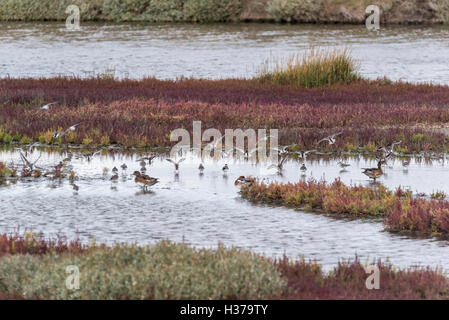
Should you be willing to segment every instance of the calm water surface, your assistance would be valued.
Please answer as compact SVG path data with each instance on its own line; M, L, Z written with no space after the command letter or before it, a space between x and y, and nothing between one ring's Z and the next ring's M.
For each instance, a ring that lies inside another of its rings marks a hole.
M371 160L352 158L347 160L351 165L347 172L341 172L335 160L307 161L308 171L305 177L300 175L298 162L293 160L287 163L282 177L267 168L267 163L254 164L239 160L206 161L204 174L200 175L197 168L200 160L190 155L181 165L179 175L175 175L173 166L162 157L155 160L153 165L147 168L147 173L160 179L160 183L151 188L151 193L145 193L132 181L131 172L141 169L136 155L117 154L113 156L97 156L89 162L84 159L72 159L72 166L78 177L76 184L80 189L75 192L67 179L61 182L44 179L23 181L0 187L0 232L9 232L20 226L43 232L47 235L63 234L73 239L78 231L83 241L88 241L91 236L95 236L98 242L126 242L151 243L161 239L186 242L198 247L215 247L220 241L228 246L237 246L276 256L286 254L293 257L303 254L307 258L315 258L328 269L337 263L340 258L353 258L356 253L363 259L383 258L403 267L414 265L442 266L449 271L449 242L430 239L415 239L384 232L381 220L341 219L279 207L254 205L240 198L233 181L240 175L251 175L272 181L294 182L308 177L325 178L328 182L339 177L346 183L362 184L366 185L370 183L361 173L361 168L375 165ZM380 180L392 189L401 185L416 191L430 193L436 190L442 190L449 193L447 179L449 172L448 164L440 162L427 163L413 160L408 170L404 171L399 161L392 162L385 168L386 176ZM44 167L57 164L65 155L43 153L37 164ZM19 153L2 151L0 155L0 161L20 163ZM119 169L120 181L110 182L111 170L115 165ZM225 176L220 168L227 162L231 170ZM129 168L125 171L119 168L122 163L126 163ZM38 155L35 151L29 158L37 159ZM110 169L108 173L102 173L105 167Z
M88 76L113 68L117 77L141 78L145 76L154 76L160 78L195 77L210 78L247 77L255 75L263 60L270 57L284 57L313 45L325 47L350 47L361 68L361 72L365 77L374 78L386 76L394 80L402 79L413 82L432 82L449 84L449 26L431 26L383 27L379 33L371 33L363 26L328 26L260 24L194 25L175 24L167 25L148 25L136 24L120 25L83 23L81 31L67 31L63 23L0 23L0 76L29 77L64 75Z

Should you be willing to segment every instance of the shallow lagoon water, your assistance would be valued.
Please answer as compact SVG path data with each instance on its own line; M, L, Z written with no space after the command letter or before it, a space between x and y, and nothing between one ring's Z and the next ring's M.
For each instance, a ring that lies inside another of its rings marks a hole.
M306 162L308 168L307 177L301 177L298 161L291 160L286 163L282 177L268 169L266 163L252 163L242 160L224 159L219 161L205 160L205 174L200 175L198 169L199 161L196 156L188 155L180 167L179 175L175 175L173 165L166 161L164 156L155 159L151 167L147 167L147 174L160 178L160 182L151 188L151 192L145 193L135 184L131 175L134 170L139 170L138 155L117 153L113 155L97 155L89 163L85 158L73 159L71 164L78 177L76 184L80 190L74 191L67 178L62 181L45 179L18 181L12 184L0 186L0 232L12 232L19 227L23 230L31 228L48 236L65 235L73 239L78 234L83 241L88 241L94 235L97 242L136 242L140 244L151 243L161 239L185 242L198 247L215 247L220 242L228 246L236 246L279 257L285 254L292 257L303 255L307 258L315 259L328 270L342 258L354 258L356 253L362 260L378 258L387 259L396 265L406 267L414 265L440 266L449 271L449 246L447 241L432 239L420 239L384 232L381 219L344 219L280 207L253 204L241 198L233 182L239 175L249 175L274 181L292 182L311 177L328 181L340 177L344 183L365 184L370 183L361 172L361 167L374 167L375 161L359 157L346 159L351 165L347 172L342 172L336 164L338 160L312 159ZM448 163L418 161L414 158L408 170L404 171L400 160L391 161L385 169L386 175L379 180L392 189L400 185L428 194L439 189L449 194L449 168ZM65 155L44 152L36 165L44 167L57 164ZM18 151L1 151L0 161L20 163ZM115 165L119 170L120 179L116 182L110 182L111 170ZM225 175L220 168L227 162L231 170ZM37 159L39 151L35 151L28 158ZM129 167L125 172L119 167L124 162ZM110 168L107 174L102 173L104 167Z
M449 26L382 26L380 32L370 32L364 26L336 25L215 24L123 24L81 23L81 31L68 31L63 22L27 23L0 23L0 75L15 77L49 77L59 75L74 76L91 76L112 68L116 77L142 78L146 75L164 79L172 79L181 77L210 78L214 79L221 78L250 77L256 74L262 62L269 57L286 57L310 46L331 47L348 47L360 65L360 72L364 77L373 78L386 76L393 80L402 80L414 82L432 82L449 85Z

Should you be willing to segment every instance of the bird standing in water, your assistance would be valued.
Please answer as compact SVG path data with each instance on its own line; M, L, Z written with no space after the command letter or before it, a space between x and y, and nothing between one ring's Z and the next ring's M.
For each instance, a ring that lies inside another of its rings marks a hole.
M138 171L136 171L132 174L135 176L135 182L142 185L145 191L148 187L149 187L154 185L159 182L159 179L158 178L154 178L144 174L142 174Z
M55 139L61 138L62 137L68 134L69 131L75 131L77 127L83 123L84 122L80 122L80 123L75 124L69 127L69 128L62 132L56 132L53 137Z
M178 170L179 172L179 165L181 162L185 160L185 158L181 158L180 160L176 161L173 160L168 158L167 160L166 158L166 160L174 165L176 173Z

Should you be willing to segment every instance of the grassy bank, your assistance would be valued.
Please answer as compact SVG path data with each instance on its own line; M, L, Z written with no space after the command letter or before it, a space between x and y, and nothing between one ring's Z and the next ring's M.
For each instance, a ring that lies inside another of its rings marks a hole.
M76 4L80 7L82 21L107 21L124 22L133 21L156 22L219 22L252 21L300 22L315 23L365 23L365 8L372 3L366 0L354 0L350 1L334 0L200 0L132 0L126 1L108 0L0 0L0 21L46 21L51 20L64 21L69 16L65 12L68 5ZM449 21L449 6L447 0L435 1L403 0L383 0L375 2L381 8L381 23L445 23Z
M59 239L53 241L44 239L32 233L26 233L25 236L0 234L0 298L37 299L222 299L226 298L245 299L262 299L266 298L285 299L447 299L449 292L449 281L439 270L427 268L399 269L380 261L376 263L380 271L380 289L368 290L365 285L368 275L359 259L351 261L342 261L329 273L324 272L318 264L301 259L295 261L287 259L273 260L247 251L220 246L216 249L194 249L184 244L165 241L144 247L124 245L109 247L102 245L81 245L77 241L69 243ZM78 266L80 277L79 290L71 290L66 287L67 265Z
M402 144L396 148L397 153L449 152L449 138L439 128L447 128L449 120L449 87L423 84L387 83L383 80L375 81L358 80L348 84L327 85L314 88L305 88L294 85L280 85L269 81L233 79L225 80L203 80L183 79L176 81L165 81L153 79L133 80L52 78L48 79L0 79L0 144L27 144L33 141L56 144L75 144L88 146L117 145L128 147L170 146L169 135L172 130L183 127L191 131L193 121L202 121L202 129L215 128L224 133L225 129L249 128L258 129L279 129L280 145L297 144L299 148L317 149L316 142L321 138L337 131L344 131L334 145L320 145L320 151L373 151L380 147L401 139ZM61 138L52 140L53 134L81 121L85 121L76 130ZM44 103L59 102L48 111L36 112Z
M361 217L384 217L384 224L386 229L393 232L407 231L430 236L434 235L447 237L449 233L449 202L444 200L431 200L415 197L411 191L404 191L399 188L394 192L381 185L376 185L372 187L356 186L346 186L339 179L328 185L323 181L310 180L293 183L282 184L274 183L268 185L264 183L257 182L249 186L242 186L241 193L243 197L250 200L287 206L299 209L318 210L323 212Z

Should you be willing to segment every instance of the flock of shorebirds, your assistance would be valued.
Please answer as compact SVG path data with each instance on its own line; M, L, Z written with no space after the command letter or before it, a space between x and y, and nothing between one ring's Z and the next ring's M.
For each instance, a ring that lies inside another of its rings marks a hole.
M36 166L36 163L40 157L32 163L27 157L28 151L39 144L32 144L22 153L22 149L18 148L23 163L23 167L21 175L23 177L31 176L36 177L51 175L55 177L61 177L65 175L62 169L72 160L73 154L69 152L69 156L56 165L53 170L42 173L42 169ZM270 149L277 151L279 158L278 163L268 166L268 169L276 169L280 175L283 170L284 163L288 159L290 155L296 155L303 159L299 169L304 174L307 170L306 163L306 159L308 155L313 153L320 154L317 149L312 150L294 151L297 146L293 144L279 148ZM362 168L362 173L375 181L384 174L382 169L382 165L386 164L388 159L395 154L394 148L402 142L397 140L390 145L379 148L376 153L377 166L372 168ZM148 155L137 160L141 166L141 170L133 173L135 182L146 189L158 183L160 179L145 174L147 162L150 166L157 155ZM336 140L343 132L341 131L321 139L316 142L317 147L324 143L331 145L335 144ZM84 122L79 122L60 132L55 132L52 138L57 139L66 135L71 131L75 131L77 127ZM251 177L240 176L235 182L235 185L244 185L251 184L256 180ZM182 155L182 149L180 160L165 159L173 165L176 173L179 171L180 165L185 159ZM78 154L77 157L84 157L89 161L102 150L98 150L88 153ZM242 154L247 158L259 149L257 147L251 150L234 149ZM224 134L221 138L211 143L205 144L204 146L215 150L225 136ZM52 102L43 106L36 111L35 116L41 112L49 110L52 106L57 104L57 102ZM110 180L114 181L119 179L118 170L115 166L112 170L113 174ZM350 164L339 161L338 164L344 171ZM204 164L200 163L197 169L202 173L205 169ZM405 159L402 163L404 168L408 167L410 161ZM225 173L230 169L227 163L221 168ZM70 179L74 180L74 172L70 170ZM267 136L256 142L265 141L271 136ZM127 165L122 164L121 169L126 171ZM223 155L228 155L225 151Z

